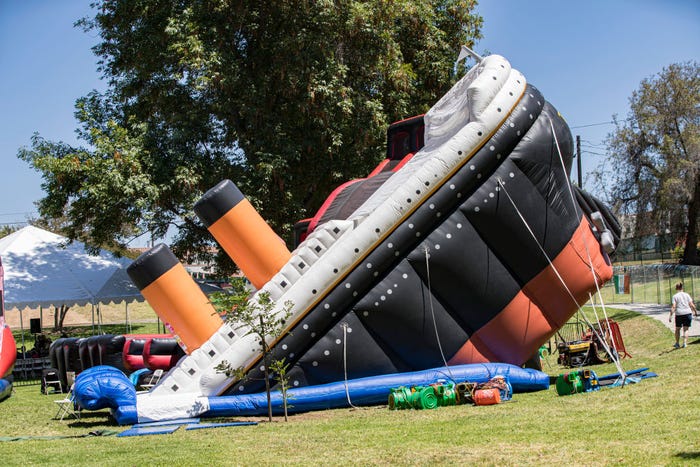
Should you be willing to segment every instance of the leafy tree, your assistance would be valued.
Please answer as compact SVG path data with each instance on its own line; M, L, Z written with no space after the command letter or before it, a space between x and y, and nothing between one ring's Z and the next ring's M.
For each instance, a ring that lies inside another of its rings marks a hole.
M0 238L2 238L11 234L19 230L19 227L12 225L4 225L0 226Z
M607 172L604 165L599 171L608 176L609 197L624 214L636 214L635 232L670 232L683 241L685 245L682 262L686 264L700 264L697 247L700 212L700 65L696 62L671 64L657 75L642 81L638 90L634 91L630 99L630 114L623 120L615 119L616 129L607 139L608 151L611 155L608 161L615 169Z
M177 255L205 253L210 239L190 208L205 190L227 177L235 181L277 232L290 239L292 223L314 212L333 188L350 177L364 176L383 156L385 127L393 121L426 111L454 82L453 63L459 47L480 38L481 17L471 14L477 0L281 1L243 1L107 0L95 4L96 16L79 21L79 25L102 38L94 50L109 88L104 94L94 92L78 100L76 107L80 136L89 149L46 141L35 135L31 148L21 150L19 156L43 174L46 197L39 202L39 212L48 217L66 215L65 234L92 244L123 244L146 231L161 239L172 224L180 227L172 248Z

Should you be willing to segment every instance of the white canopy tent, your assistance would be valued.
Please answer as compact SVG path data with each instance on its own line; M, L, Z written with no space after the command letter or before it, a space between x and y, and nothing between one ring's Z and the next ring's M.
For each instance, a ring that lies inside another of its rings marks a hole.
M0 251L5 271L5 301L6 309L16 308L20 309L20 325L23 329L21 314L23 309L28 308L32 309L59 306L92 305L93 308L101 303L143 301L143 296L126 275L126 268L132 261L127 258L117 258L110 252L101 250L97 256L86 253L84 244L77 242L69 243L67 238L33 226L27 226L10 235L0 239Z
M145 300L125 270L132 261L127 258L117 258L110 252L101 249L98 255L91 255L86 252L84 244L76 241L71 243L64 237L33 226L28 226L0 239L0 252L5 274L5 310L15 308L20 309L20 325L23 329L22 310L26 308L34 309L55 306L93 305L93 329L95 310L97 306L98 325L101 325L100 304L125 302L126 324L129 328L128 303ZM206 295L222 289L202 283L197 283Z
M99 293L107 294L103 297L114 302L144 300L139 291L131 282L125 272L126 267L132 262L127 258L115 258L112 253L102 250L95 256L86 253L84 244L77 242L69 243L66 238L33 226L27 226L0 240L0 252L5 270L5 298L6 308L34 308L66 305L67 306L94 304L103 301Z

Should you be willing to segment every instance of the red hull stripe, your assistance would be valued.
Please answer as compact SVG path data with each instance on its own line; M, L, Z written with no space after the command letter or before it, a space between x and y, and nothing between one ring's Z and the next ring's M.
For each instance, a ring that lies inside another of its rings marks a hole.
M567 245L553 261L553 265L546 268L529 282L498 315L474 333L458 352L450 359L449 364L456 364L486 362L505 362L519 365L531 358L539 346L552 336L575 312L578 308L588 300L588 292L596 289L588 259L590 255L599 285L609 280L612 276L612 268L608 263L589 227L588 221L584 218ZM557 276L555 269L559 273L576 300L576 304ZM536 302L532 297L539 297Z

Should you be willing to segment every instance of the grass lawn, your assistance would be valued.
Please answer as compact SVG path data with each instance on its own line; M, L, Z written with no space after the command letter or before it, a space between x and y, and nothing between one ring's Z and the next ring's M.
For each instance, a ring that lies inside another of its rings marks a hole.
M622 362L626 370L648 367L659 375L622 388L605 388L596 392L560 397L552 386L549 390L526 394L515 394L512 401L493 406L457 406L424 411L391 411L385 406L356 409L342 409L295 415L286 423L279 417L274 423L266 423L263 417L238 419L261 421L258 425L187 431L181 428L172 434L139 437L83 436L96 431L122 431L127 428L115 424L106 411L86 412L80 421L52 420L58 395L41 395L38 386L18 386L11 397L0 404L0 436L65 437L58 439L34 439L0 442L0 462L4 465L191 465L348 464L419 465L438 464L535 465L558 464L581 465L649 465L700 464L700 397L697 388L700 383L700 340L694 338L686 349L672 350L673 338L668 329L654 320L628 311L608 309L619 323L627 349L633 357ZM551 375L557 375L568 370L556 365L556 353L547 358L543 369ZM615 372L613 364L590 367L599 375Z

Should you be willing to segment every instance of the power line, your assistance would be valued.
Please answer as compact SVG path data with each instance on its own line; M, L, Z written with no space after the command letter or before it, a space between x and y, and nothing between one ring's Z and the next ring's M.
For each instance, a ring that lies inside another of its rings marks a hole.
M596 123L570 127L570 129L584 128L588 127L597 126L603 125L614 124L614 121L605 121L607 122L602 122Z
M28 211L24 212L18 212L4 213L0 213L0 216L8 216L27 215L32 215L36 214L36 211Z
M607 146L604 144L596 144L589 140L586 140L582 139L582 144L583 144L588 147L591 147L601 149L605 148Z
M608 154L605 154L592 151L588 150L584 150L586 151L582 151L583 153L595 155L602 156L608 156Z

